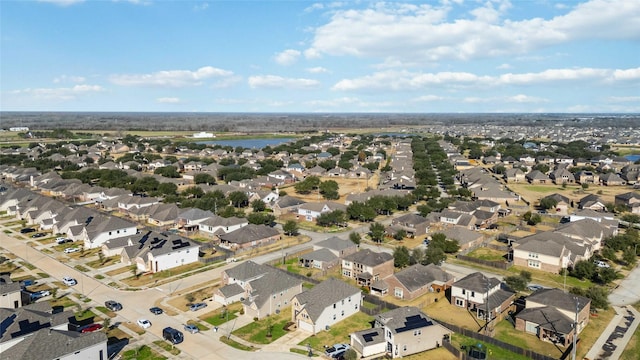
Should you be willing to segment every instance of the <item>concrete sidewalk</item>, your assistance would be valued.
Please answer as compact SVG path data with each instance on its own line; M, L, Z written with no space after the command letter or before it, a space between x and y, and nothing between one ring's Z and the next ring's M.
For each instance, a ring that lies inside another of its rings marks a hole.
M619 359L621 355L631 338L636 329L640 323L640 313L631 306L618 307L614 306L616 314L599 337L585 357L590 360Z

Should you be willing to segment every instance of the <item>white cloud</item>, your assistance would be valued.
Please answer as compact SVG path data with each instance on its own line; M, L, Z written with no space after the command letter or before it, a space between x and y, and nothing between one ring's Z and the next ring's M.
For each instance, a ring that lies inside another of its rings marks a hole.
M86 0L37 0L40 2L50 3L61 6L68 6L84 2Z
M562 82L580 82L589 81L610 82L633 80L640 78L640 68L634 69L616 69L576 68L578 69L550 69L535 73L523 73L519 74L509 73L496 76L478 75L466 72L449 72L427 73L391 70L376 72L372 74L357 78L340 80L333 86L332 90L347 91L390 90L396 91L424 89L428 87L438 86L446 88L477 87L512 85L523 85L547 83L556 85Z
M326 100L314 100L306 102L306 104L314 107L318 107L333 108L342 106L347 105L362 105L362 101L357 98L347 97L343 97L341 98L332 99Z
M17 95L26 95L41 99L56 100L64 101L73 100L80 96L104 91L104 88L98 85L74 85L76 86L63 88L29 88L13 91L10 93Z
M275 62L281 65L286 66L294 64L297 61L301 54L301 52L297 50L291 49L287 49L275 55L274 58Z
M529 96L522 94L517 94L519 95L512 96L504 99L504 101L508 102L521 103L542 103L547 102L550 100L542 98L539 97Z
M317 80L301 78L286 78L274 75L259 75L249 77L248 82L249 86L254 89L261 88L281 88L304 89L315 88L320 84Z
M222 77L227 77L233 75L233 72L209 66L199 68L195 71L183 70L173 70L163 71L147 74L118 74L110 76L110 81L115 84L123 86L148 86L171 87L176 87L197 86L202 84L204 80L211 78Z
M86 78L81 76L74 76L62 75L53 79L53 83L82 83L86 81Z
M202 11L206 10L209 6L210 5L206 2L202 2L204 3L198 3L195 5L194 6L194 10L197 11Z
M606 99L607 101L615 103L619 103L630 102L640 104L640 96L620 96L622 97L611 96Z
M512 67L511 65L507 63L504 63L495 68L502 70L504 70L511 69Z
M426 95L422 96L412 99L413 102L430 102L441 101L446 100L446 98L441 96L433 95Z
M329 73L329 70L323 67L313 67L311 68L307 68L306 70L307 72L316 74L323 73Z
M373 3L366 9L341 9L334 12L328 22L314 30L311 45L304 53L308 58L317 58L323 54L375 58L387 61L399 60L403 62L438 61L445 59L457 59L466 60L474 58L526 54L532 50L565 43L578 39L625 39L636 40L640 38L640 1L592 0L574 7L564 14L550 19L534 18L519 20L502 20L501 17L510 6L510 2L502 2L496 5L490 2L482 4L470 10L471 17L448 20L453 4L447 3L439 5L422 5L391 3Z
M181 99L176 97L163 97L162 98L158 98L155 100L159 103L172 104L177 104L181 102Z

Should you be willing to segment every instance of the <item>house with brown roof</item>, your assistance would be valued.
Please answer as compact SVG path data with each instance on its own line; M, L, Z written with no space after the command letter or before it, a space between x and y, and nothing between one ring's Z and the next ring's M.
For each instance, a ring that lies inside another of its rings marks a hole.
M412 300L429 292L438 292L445 291L452 286L455 278L438 266L434 264L425 265L415 264L396 273L384 280L393 296L400 299L408 300Z
M281 239L281 235L279 231L266 225L261 225L249 224L234 231L219 235L220 242L220 246L234 250L239 250L248 249L254 247L263 246Z
M421 236L426 235L429 228L430 222L424 217L418 214L410 213L392 219L391 225L398 227L406 232L407 236L412 237Z
M627 207L632 213L636 214L640 214L640 192L628 192L621 194L615 195L614 201L616 205L621 205Z
M342 260L342 276L356 280L359 286L365 286L369 287L375 282L386 278L392 275L394 271L394 260L393 255L385 252L374 252L368 249L363 249L359 251L344 257Z

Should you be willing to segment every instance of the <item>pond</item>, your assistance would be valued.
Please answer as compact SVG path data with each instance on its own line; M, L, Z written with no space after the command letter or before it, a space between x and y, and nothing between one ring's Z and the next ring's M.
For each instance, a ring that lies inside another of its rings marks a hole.
M217 140L197 142L199 144L229 146L230 146L235 148L239 146L244 148L255 149L261 149L267 146L276 146L296 140L296 138L245 138L247 139L224 140Z
M635 154L633 155L629 155L625 156L625 158L633 162L640 160L640 154Z

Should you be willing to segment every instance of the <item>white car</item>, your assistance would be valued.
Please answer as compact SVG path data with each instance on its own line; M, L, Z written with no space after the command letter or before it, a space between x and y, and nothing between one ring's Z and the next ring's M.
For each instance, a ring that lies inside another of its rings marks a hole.
M56 239L56 243L59 244L63 244L69 242L73 241L72 240L65 237L59 237L57 238Z
M150 321L146 319L139 319L138 318L137 323L141 328L146 329L150 327L152 325Z
M64 249L64 253L68 254L80 251L80 249L79 248L71 247L73 248L68 248Z
M609 268L610 266L610 265L603 261L595 260L594 263L597 267L602 268Z
M77 280L73 278L66 276L63 279L63 283L68 286L73 286L77 284Z

